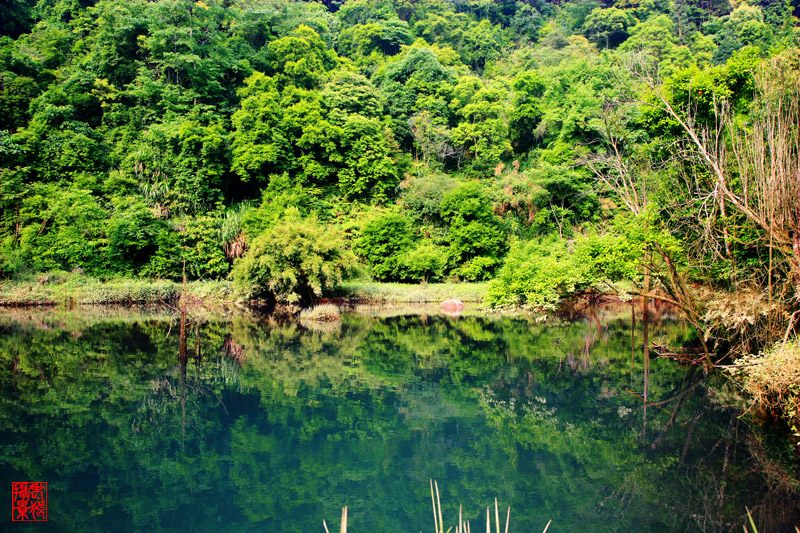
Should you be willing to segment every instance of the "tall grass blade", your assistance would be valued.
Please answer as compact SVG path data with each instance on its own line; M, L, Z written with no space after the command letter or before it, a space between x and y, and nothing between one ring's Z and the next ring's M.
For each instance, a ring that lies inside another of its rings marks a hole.
M752 533L758 533L758 530L751 513L749 509L749 508L746 507L746 511L750 525L752 529ZM746 527L744 531L747 531Z
M499 514L498 501L496 497L495 499L495 525L496 533L500 533L500 527Z
M507 533L509 532L510 514L510 507L509 505L507 512L506 522L505 527L505 533Z
M347 533L347 506L342 507L342 513L341 530L340 528L341 533Z
M545 527L543 531L543 533L547 533L548 530L551 524L552 520L549 520Z
M326 522L323 518L323 526L326 533L330 533L327 526Z
M434 490L433 481L434 480L430 479L430 488L432 504L433 514L435 529L435 533L440 533L440 531L437 516L436 502L434 496Z
M436 501L438 509L438 518L440 529L440 533L443 533L444 529L440 499L439 491L438 486L438 482L434 480L434 484L436 493Z

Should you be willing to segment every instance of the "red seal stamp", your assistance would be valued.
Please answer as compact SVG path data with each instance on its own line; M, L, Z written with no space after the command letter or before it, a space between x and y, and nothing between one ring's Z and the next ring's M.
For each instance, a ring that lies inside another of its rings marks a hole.
M48 486L47 482L12 482L12 522L46 522L48 519Z

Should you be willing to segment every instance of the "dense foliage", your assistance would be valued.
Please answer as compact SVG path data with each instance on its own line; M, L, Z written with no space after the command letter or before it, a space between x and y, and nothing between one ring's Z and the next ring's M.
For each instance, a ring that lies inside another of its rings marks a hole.
M328 2L283 0L15 1L3 3L0 36L0 274L6 277L48 270L77 270L96 277L179 278L184 268L191 279L218 279L229 275L283 300L319 295L351 268L351 250L373 279L390 281L485 280L499 276L492 290L493 304L553 305L562 295L617 280L638 281L647 267L666 280L675 268L696 280L727 286L763 266L767 258L756 227L737 213L704 213L705 222L691 223L708 199L674 192L689 180L708 183L708 165L686 148L687 133L678 118L690 113L692 125L714 124L722 107L745 124L756 95L755 74L770 57L797 55L797 18L787 3L771 0L736 2L599 1L359 0ZM720 223L739 228L722 255L711 247L693 249L697 235ZM287 247L315 246L306 257L289 260ZM684 115L672 115L659 104L659 94ZM294 271L313 256L313 271Z

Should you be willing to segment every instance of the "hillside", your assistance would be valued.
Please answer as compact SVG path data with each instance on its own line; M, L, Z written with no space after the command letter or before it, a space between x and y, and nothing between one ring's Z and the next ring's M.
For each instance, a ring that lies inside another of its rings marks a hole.
M13 0L4 3L0 44L0 273L8 279L48 271L75 271L103 279L128 276L180 280L184 266L189 280L233 278L245 293L292 301L314 299L353 275L380 281L481 281L498 278L489 294L490 304L553 306L563 295L622 280L641 284L656 241L694 281L725 288L754 277L770 261L759 228L707 200L715 179L679 117L699 128L749 122L755 108L758 72L778 60L781 72L797 68L798 20L784 3L573 1L563 3L469 0L307 2L276 0L214 2L180 0L144 1Z

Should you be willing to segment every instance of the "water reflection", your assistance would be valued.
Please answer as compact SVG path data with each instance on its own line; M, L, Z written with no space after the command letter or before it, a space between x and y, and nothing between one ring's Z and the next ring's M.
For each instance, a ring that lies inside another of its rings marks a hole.
M13 312L0 319L2 467L4 487L17 478L50 481L50 521L60 529L320 531L323 516L334 517L348 504L352 529L359 531L430 529L428 478L439 479L445 514L454 518L459 503L473 522L495 495L512 506L512 531L533 531L552 518L551 530L634 531L726 530L743 525L745 505L753 508L767 531L779 531L795 521L797 510L789 491L795 482L776 460L767 435L751 432L727 406L735 393L696 369L671 362L633 349L639 336L664 345L681 345L692 332L651 306L653 325L631 324L634 307L593 307L565 322L542 324L518 318L445 317L441 315L374 317L351 313L333 327L240 315L174 317L167 313Z

